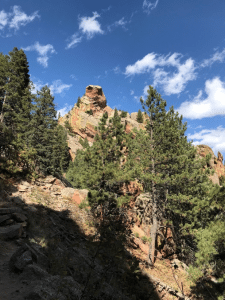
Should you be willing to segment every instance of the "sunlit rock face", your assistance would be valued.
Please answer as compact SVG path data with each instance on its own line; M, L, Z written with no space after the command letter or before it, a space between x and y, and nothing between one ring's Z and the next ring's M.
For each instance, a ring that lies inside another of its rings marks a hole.
M217 158L214 154L214 153L210 147L206 145L198 145L197 148L197 153L202 157L206 157L207 154L211 154L211 158L209 162L209 165L210 169L214 169L215 171L215 173L214 174L210 176L210 178L214 184L219 184L219 179L221 176L225 176L225 167L223 163L223 157L221 153L219 151Z
M67 120L72 129L71 135L68 135L68 144L70 148L70 153L72 161L75 157L76 151L83 148L79 141L80 139L84 140L86 137L90 145L93 143L97 130L98 125L104 113L107 112L109 118L113 117L115 110L107 106L107 101L101 86L93 85L88 85L86 88L85 93L80 99L79 105L76 103L69 113L59 119L59 124L65 127L65 123ZM144 129L145 125L137 122L136 117L137 113L132 113L131 115L127 114L127 117L121 119L122 123L125 127L125 131L128 133L132 131L135 127L138 131L140 129ZM119 115L122 112L118 111Z

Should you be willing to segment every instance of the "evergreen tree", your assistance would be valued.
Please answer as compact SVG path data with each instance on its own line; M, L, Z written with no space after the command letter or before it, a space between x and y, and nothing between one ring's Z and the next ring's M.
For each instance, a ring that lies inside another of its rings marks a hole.
M41 172L45 173L49 173L62 172L66 167L68 163L68 150L66 134L61 126L57 127L56 110L55 111L54 97L51 95L50 90L46 85L37 94L33 111L32 122L32 126L33 130L32 135L32 146L36 149L37 153L36 157L35 164Z
M1 71L1 83L3 78L4 86L2 84L0 100L0 119L5 137L7 134L8 143L8 147L4 149L4 153L5 157L8 157L8 161L13 161L18 165L24 169L28 169L34 152L32 148L29 147L29 136L31 115L30 114L32 107L32 98L29 75L29 68L26 56L23 51L16 48L14 48L12 52L9 52L9 56L5 56L5 59L1 54L1 60L3 60L3 65L6 69Z
M189 233L191 229L196 228L200 225L201 213L199 210L209 204L209 199L207 192L210 185L207 174L202 171L202 167L205 162L196 159L196 149L188 142L185 135L186 125L182 123L182 117L175 113L172 106L168 112L166 110L166 103L157 92L157 91L150 86L148 92L148 97L145 102L141 99L142 104L148 115L149 119L146 128L146 132L141 131L135 135L139 142L133 150L134 155L139 158L135 169L136 175L141 181L146 192L150 192L151 196L152 214L151 239L149 250L149 261L150 265L154 265L156 239L163 219L164 217L173 221L176 220L180 227L183 222L185 225L182 229Z
M138 110L137 121L139 123L143 123L143 116L141 110L140 109Z
M80 107L81 100L80 97L78 97L76 105L78 106L76 107Z
M95 141L91 147L88 145L84 151L78 151L78 152L74 161L70 166L67 173L67 178L76 188L87 188L96 191L94 199L97 201L105 201L111 195L118 190L118 187L124 182L128 180L128 173L123 171L125 170L125 164L122 164L124 156L124 150L127 146L127 142L130 137L125 132L119 116L117 115L110 119L108 125L106 125L108 115L104 114L99 124L98 133L95 137Z

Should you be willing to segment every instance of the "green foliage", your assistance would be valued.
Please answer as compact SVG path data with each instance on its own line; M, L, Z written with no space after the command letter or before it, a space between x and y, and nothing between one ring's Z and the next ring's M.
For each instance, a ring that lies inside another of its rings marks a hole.
M143 123L143 116L141 110L140 109L138 110L137 121L139 123Z
M225 176L223 175L219 177L219 181L220 185L224 185L225 183Z
M98 133L95 137L95 141L91 147L87 147L84 151L78 151L75 159L73 163L71 163L67 173L67 179L77 188L87 188L92 190L89 201L90 204L104 202L112 198L115 198L114 193L118 192L119 187L130 178L129 172L126 172L126 165L122 164L124 156L123 149L128 145L129 135L125 134L124 129L119 116L117 115L111 119L108 126L106 126L108 115L104 114L99 124ZM118 197L118 203L126 202L128 197Z
M80 145L81 144L83 148L88 148L89 146L89 144L87 138L85 137L84 141L81 137L79 140Z
M121 118L126 118L127 116L127 112L122 110L121 115L120 114Z
M89 205L89 204L87 200L83 200L79 205L79 208L82 209L86 209Z
M61 172L67 168L69 160L69 155L67 143L67 136L65 131L62 126L57 126L56 112L54 103L54 99L51 95L50 90L46 85L37 94L34 105L31 124L33 129L31 136L31 144L35 149L37 153L35 159L35 164L39 171L45 173L49 173L53 174L56 172Z
M152 241L150 240L152 239L145 236L142 236L141 238L144 244L145 243Z
M93 115L93 113L92 109L90 110L85 111L85 113L90 114L88 115Z
M81 101L80 97L78 97L76 105L78 106L76 107L80 107Z

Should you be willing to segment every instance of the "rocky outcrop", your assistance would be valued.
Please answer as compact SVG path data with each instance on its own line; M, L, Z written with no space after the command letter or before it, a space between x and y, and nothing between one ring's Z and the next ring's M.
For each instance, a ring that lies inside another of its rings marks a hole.
M77 150L78 150L83 148L79 141L81 140L87 139L90 145L92 145L95 136L97 132L97 128L101 118L102 118L103 114L107 112L109 118L113 117L115 110L107 106L106 98L103 92L102 87L93 85L88 85L86 89L84 96L80 98L80 103L75 105L69 113L59 119L59 124L63 126L68 122L71 127L71 131L68 135L68 143L70 150L71 159L74 160ZM127 116L121 120L123 125L125 126L125 131L129 134L135 127L138 131L140 129L144 129L145 125L140 123L136 122L137 113L131 113L130 116L127 112ZM118 113L121 114L120 110Z
M210 176L210 178L214 184L218 184L219 186L219 179L221 176L225 176L225 167L223 163L223 157L221 153L219 151L217 157L215 156L213 151L209 146L205 145L198 145L197 148L197 152L200 157L206 157L207 154L211 154L211 158L209 162L207 168L208 166L211 170L215 170L215 172L214 174Z

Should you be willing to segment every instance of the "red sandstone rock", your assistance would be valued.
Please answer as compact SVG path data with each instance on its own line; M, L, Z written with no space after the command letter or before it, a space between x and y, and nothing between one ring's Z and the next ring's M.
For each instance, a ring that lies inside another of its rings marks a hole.
M224 176L225 176L225 167L223 164L223 157L221 153L219 151L218 153L218 157L215 156L212 150L209 146L205 145L198 145L197 148L197 153L202 157L206 157L207 154L211 154L212 157L211 158L209 162L209 166L210 168L215 170L215 172L214 174L210 176L210 178L214 184L219 184L219 177Z
M86 91L85 96L89 97L90 98L93 105L93 108L97 107L101 107L99 108L104 109L106 106L106 99L101 87L99 86L90 85L86 87Z

